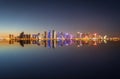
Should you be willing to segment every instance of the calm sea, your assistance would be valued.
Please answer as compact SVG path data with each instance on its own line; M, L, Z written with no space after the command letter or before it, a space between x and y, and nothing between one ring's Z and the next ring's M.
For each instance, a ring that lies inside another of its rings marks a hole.
M14 79L13 78L19 79L18 78L24 79L22 78L31 79L29 78L38 79L81 79L85 78L92 79L92 78L101 79L106 78L104 79L114 78L112 79L120 78L120 42L108 42L110 41L104 42L94 42L68 41L61 41L57 42L49 41L41 41L43 42L35 41L19 41L15 42L9 41L0 41L0 79L6 78L10 79L10 78Z

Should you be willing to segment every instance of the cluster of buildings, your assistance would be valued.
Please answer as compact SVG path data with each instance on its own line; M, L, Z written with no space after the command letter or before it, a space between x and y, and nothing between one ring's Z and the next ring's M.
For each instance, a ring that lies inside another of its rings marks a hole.
M77 32L76 35L71 34L69 33L57 32L54 30L50 30L48 31L44 31L44 33L30 34L26 34L23 32L20 33L18 37L17 35L16 38L13 34L9 34L9 39L24 40L90 40L103 39L107 39L107 35L103 36L100 35L96 33L93 34L89 33L83 33Z
M80 40L78 39L88 40L92 40L101 39L99 40L105 39L106 40L107 39L107 35L102 36L102 35L95 33L91 34L93 33L83 33L77 32L77 33L76 39Z

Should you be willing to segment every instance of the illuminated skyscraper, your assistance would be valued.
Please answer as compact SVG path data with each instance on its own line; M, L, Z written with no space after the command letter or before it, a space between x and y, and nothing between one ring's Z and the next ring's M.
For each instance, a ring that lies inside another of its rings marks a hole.
M52 38L51 29L48 33L48 39L51 39Z
M61 38L61 33L59 31L57 34L57 39L60 40Z
M84 33L80 33L80 38L82 38L82 34Z
M107 39L107 35L106 35L103 37L105 41Z
M56 39L57 38L56 31L54 29L52 32L52 39Z
M48 37L47 38L48 34L47 36L47 31L45 31L44 34L44 38L47 39Z

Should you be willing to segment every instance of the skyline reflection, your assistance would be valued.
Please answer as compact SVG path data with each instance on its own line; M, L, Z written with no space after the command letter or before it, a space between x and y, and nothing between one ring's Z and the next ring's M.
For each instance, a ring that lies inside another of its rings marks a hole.
M52 40L9 40L9 44L12 45L14 45L16 43L23 47L25 47L25 45L34 45L41 46L49 48L54 48L68 46L75 45L76 47L87 46L96 46L102 44L106 44L107 42L107 40L88 40L90 41L86 40L87 41L83 40L58 40L60 41Z

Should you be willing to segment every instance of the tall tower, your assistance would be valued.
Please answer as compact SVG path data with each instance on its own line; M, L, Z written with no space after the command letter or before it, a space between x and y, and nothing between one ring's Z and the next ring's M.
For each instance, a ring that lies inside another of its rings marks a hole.
M105 41L107 39L107 35L105 35L104 38Z
M54 32L54 38L56 41L57 38L57 34L55 30Z
M21 32L19 36L21 38L25 37L24 36L24 32Z
M80 33L80 38L82 38L82 34L84 33Z
M47 37L47 33L48 32L44 31L44 39L48 38Z
M56 39L57 38L56 31L54 29L52 32L52 39Z
M11 34L9 34L9 39L11 39Z
M54 32L56 31L52 30L52 39L54 39Z
M52 33L51 35L51 29L48 33L48 39L52 39L51 38Z

